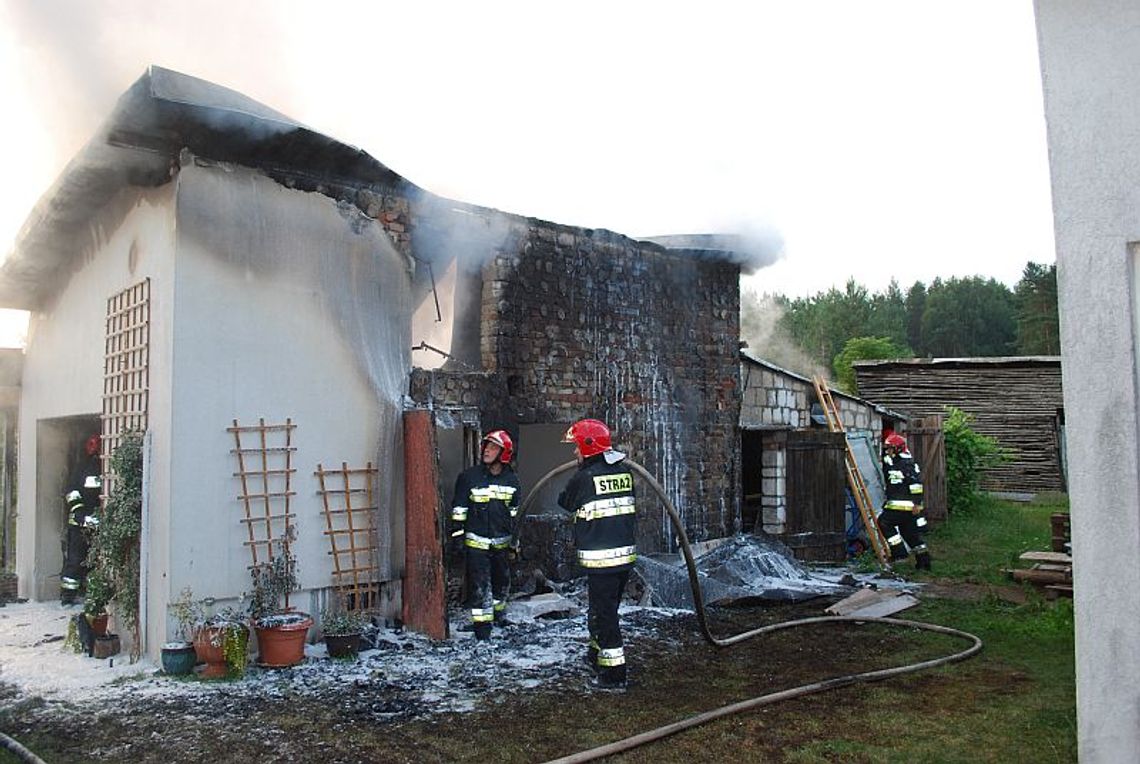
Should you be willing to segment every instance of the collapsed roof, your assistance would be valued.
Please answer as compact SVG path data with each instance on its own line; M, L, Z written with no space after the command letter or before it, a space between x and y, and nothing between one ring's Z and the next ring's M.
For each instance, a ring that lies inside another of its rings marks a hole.
M261 168L271 175L303 176L313 182L350 180L355 186L407 184L400 176L363 151L315 131L239 93L213 83L153 65L120 98L110 116L39 201L19 233L14 249L0 267L0 307L33 310L41 307L56 284L72 269L76 251L75 243L91 216L125 186L157 186L166 182L176 173L181 151L186 148L196 156Z

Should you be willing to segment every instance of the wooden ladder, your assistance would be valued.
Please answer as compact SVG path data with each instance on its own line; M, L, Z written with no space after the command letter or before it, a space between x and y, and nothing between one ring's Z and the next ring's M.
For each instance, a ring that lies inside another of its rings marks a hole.
M868 489L858 468L850 442L845 437L846 469L847 482L855 501L873 550L881 565L890 568L890 560L887 545L876 523L875 509L871 504ZM813 375L813 383L830 431L847 434L825 379L820 375Z

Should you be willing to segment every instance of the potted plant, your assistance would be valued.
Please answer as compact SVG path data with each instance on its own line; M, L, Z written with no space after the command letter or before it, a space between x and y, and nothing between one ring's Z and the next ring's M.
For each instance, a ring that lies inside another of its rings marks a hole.
M86 580L86 590L83 613L95 638L107 636L109 616L107 608L114 594L111 584L99 568L90 570Z
M287 543L282 545L281 552L270 562L254 566L251 570L253 588L249 609L257 637L260 664L271 667L285 667L299 664L304 658L304 646L309 628L313 625L313 619L306 613L289 611L288 606L288 594L299 589L295 560Z
M199 675L203 678L240 677L244 674L247 656L249 631L242 614L235 608L227 607L205 618L194 631L193 644L197 659L205 664Z
M163 644L161 650L161 660L164 673L174 675L190 674L194 667L198 657L192 640L196 629L205 620L203 603L193 599L192 589L188 586L182 590L179 598L170 603L168 607L178 624L177 631L177 640Z
M348 612L338 604L331 604L322 612L321 626L328 655L333 658L356 658L359 649L359 645L365 622L363 614L356 612Z

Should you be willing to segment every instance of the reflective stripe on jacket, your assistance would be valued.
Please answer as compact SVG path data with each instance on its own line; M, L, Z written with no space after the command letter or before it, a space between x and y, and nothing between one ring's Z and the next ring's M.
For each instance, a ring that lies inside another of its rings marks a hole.
M923 501L923 488L920 468L908 451L894 456L883 455L883 471L885 487L885 500L883 508L889 510L912 511L916 505L921 505Z
M502 549L508 546L513 533L513 519L517 516L519 503L519 484L517 475L510 467L504 466L499 475L493 475L484 465L478 464L464 471L456 479L451 518L453 527L452 536L464 535L466 547L478 549Z
M558 500L559 505L574 515L574 536L579 564L589 571L615 571L631 565L636 561L636 538L637 526L633 477L629 467L620 460L612 464L608 464L603 453L584 460L578 470L571 478Z

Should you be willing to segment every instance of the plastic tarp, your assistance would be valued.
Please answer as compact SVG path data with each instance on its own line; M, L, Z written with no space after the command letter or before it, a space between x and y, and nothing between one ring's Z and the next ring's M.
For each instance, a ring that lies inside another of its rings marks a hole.
M784 545L769 537L757 535L739 535L695 559L704 604L742 604L752 601L801 601L821 596L848 592L850 587L814 576L798 561ZM651 603L658 606L692 609L694 605L687 568L681 555L639 556L637 571L645 582Z

